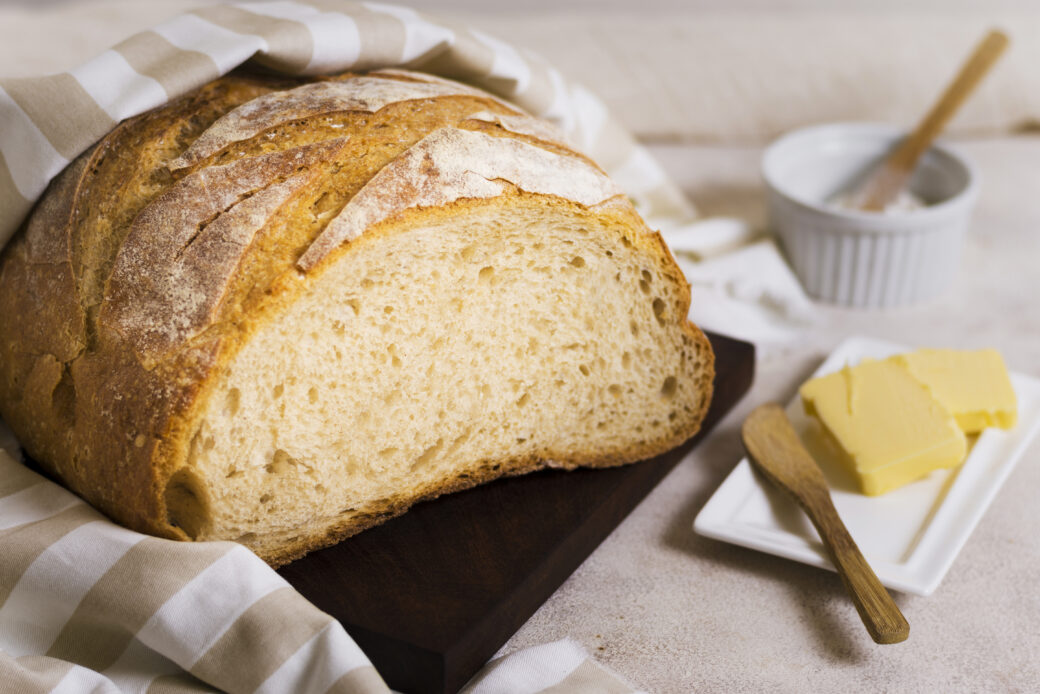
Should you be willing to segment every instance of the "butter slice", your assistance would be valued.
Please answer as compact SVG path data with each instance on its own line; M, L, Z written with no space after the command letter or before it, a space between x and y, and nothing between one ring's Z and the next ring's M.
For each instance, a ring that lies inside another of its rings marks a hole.
M913 377L903 365L891 360L866 360L859 365L809 381L802 386L800 393L807 414L815 416L844 452L845 462L858 481L861 491L869 495L879 495L915 480L937 469L955 467L966 457L966 439L952 414L940 404L925 385Z
M907 368L912 375L926 385L937 400L952 413L962 430L969 434L977 433L990 426L1011 429L1017 421L1017 400L1003 359L997 350L962 351L945 349L923 349L891 358Z

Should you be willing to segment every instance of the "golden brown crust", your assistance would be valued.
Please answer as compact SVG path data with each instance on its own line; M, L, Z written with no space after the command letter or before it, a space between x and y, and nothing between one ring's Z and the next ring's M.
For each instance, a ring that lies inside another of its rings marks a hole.
M373 177L434 130L453 127L504 138L596 172L584 157L501 101L472 89L409 73L387 72L384 79L436 86L416 98L379 100L379 108L339 111L332 122L326 107L292 121L265 116L254 122L249 137L212 136L219 145L182 157L212 124L244 103L301 82L233 74L154 111L125 122L57 177L19 235L0 256L0 412L35 459L65 484L124 525L159 536L187 539L192 533L167 516L166 487L187 459L193 425L221 372L249 335L297 296L305 284L350 252L349 244L333 243L302 273L296 263L328 224ZM498 478L542 468L616 465L660 454L695 433L695 429L607 456L597 450L560 458L496 461L474 473L365 510L349 521L261 549L262 557L278 565L404 512L411 504ZM676 307L685 333L706 365L707 382L693 422L701 422L710 397L711 349L702 333L683 319L689 306L688 286L659 236L650 232L623 198L600 210L631 231L630 242L650 250L685 293L684 305ZM435 208L395 209L375 220L372 234L393 233L393 224L409 214L443 216L467 201L443 200ZM508 181L500 186L498 196L527 195Z

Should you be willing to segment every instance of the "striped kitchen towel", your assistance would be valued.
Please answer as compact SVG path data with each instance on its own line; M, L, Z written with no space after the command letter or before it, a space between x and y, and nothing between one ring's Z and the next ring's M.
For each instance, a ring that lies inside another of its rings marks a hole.
M162 104L248 62L284 73L305 75L402 66L464 81L485 89L559 125L571 140L600 164L632 199L651 226L666 229L691 221L694 210L652 157L613 121L600 101L583 87L569 83L545 61L478 31L452 27L400 6L337 0L280 1L211 6L188 13L131 37L71 71L42 77L0 79L0 247L11 237L53 176L122 120Z
M0 448L0 692L18 692L142 692L155 693L222 690L232 692L388 692L380 677L339 623L309 603L254 554L234 542L192 544L149 537L117 526L77 497L31 471Z
M386 685L338 622L310 604L256 556L235 543L181 543L149 537L118 527L68 492L17 462L0 440L0 694L47 692L388 692ZM54 175L120 121L159 105L248 62L286 73L307 74L401 66L471 82L559 124L576 144L597 159L633 199L651 223L663 227L685 223L695 213L651 157L612 121L598 100L539 59L479 32L450 27L398 6L332 0L219 5L189 13L134 36L69 72L37 78L0 79L0 247L11 237ZM490 664L467 688L468 694L633 691L572 643L565 641L530 649Z

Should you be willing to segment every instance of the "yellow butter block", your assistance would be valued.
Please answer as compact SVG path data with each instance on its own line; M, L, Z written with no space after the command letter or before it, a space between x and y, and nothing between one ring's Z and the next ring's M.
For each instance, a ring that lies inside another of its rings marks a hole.
M993 349L966 351L943 349L922 349L915 352L896 356L892 358L906 367L912 375L927 386L938 401L952 413L963 431L968 434L977 433L990 426L1008 429L1015 425L1017 418L1017 400L1004 362L999 352Z
M818 419L844 452L845 461L856 478L863 493L870 495L882 494L919 478L936 469L955 467L966 457L966 438L950 412L940 404L925 385L913 377L903 365L891 360L866 360L860 364L807 382L799 389L805 411Z

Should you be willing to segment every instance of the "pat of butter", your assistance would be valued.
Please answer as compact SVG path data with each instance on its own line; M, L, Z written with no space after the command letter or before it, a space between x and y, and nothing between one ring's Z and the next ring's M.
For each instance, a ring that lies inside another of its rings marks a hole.
M857 366L811 380L802 386L800 393L807 414L815 416L844 452L846 464L858 481L861 491L869 495L882 494L919 478L936 469L955 467L966 457L966 438L951 413L940 404L925 385L913 377L904 366L891 360L866 360Z
M1017 400L1003 359L997 350L962 351L945 349L923 349L891 358L907 368L914 377L926 385L937 400L952 413L962 430L967 434L977 433L990 426L1010 429L1015 425L1017 418Z

